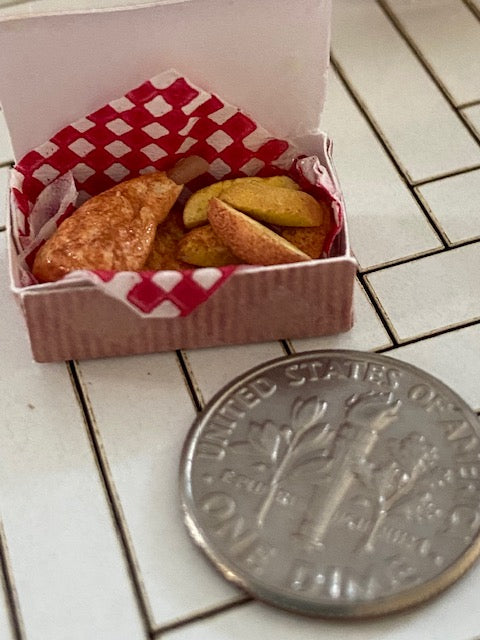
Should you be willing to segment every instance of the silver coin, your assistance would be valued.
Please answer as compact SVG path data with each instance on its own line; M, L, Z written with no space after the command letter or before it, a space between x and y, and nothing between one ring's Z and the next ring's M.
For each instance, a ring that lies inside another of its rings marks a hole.
M195 422L185 444L181 464L181 493L185 522L193 539L226 578L267 603L312 615L353 618L387 613L420 603L440 592L463 574L480 553L480 425L477 417L456 393L436 379L417 368L385 356L351 351L319 351L281 358L251 370L227 386L208 405Z

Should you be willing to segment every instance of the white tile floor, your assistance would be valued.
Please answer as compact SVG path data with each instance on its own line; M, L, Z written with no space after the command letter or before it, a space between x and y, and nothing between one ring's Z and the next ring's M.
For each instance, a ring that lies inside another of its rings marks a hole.
M418 194L422 199L425 206L441 231L449 245L454 245L470 240L480 238L479 196L480 192L480 170L475 170L470 172L464 173L428 183L416 188Z
M475 410L480 413L480 72L480 0L335 0L332 49L335 68L331 75L323 125L335 140L335 160L347 201L352 244L361 267L355 290L356 324L349 333L331 337L55 365L33 364L21 316L4 282L0 292L2 338L0 384L0 640L115 640L119 639L246 640L258 634L265 638L368 640L471 640L480 638L480 564L440 597L415 611L360 624L303 619L250 601L224 581L192 546L180 520L176 480L179 451L198 408L227 381L252 366L285 353L320 348L348 348L382 352L420 366L453 387ZM0 268L6 273L5 179L12 152L3 120L0 114ZM38 0L22 3L0 0L0 15L53 9L66 4L58 0ZM96 4L91 0L74 0L68 5L78 9ZM127 4L127 0L102 0L97 6Z
M334 20L333 49L334 57L359 99L364 104L406 175L411 181L419 181L480 164L480 148L439 90L435 81L378 4L372 0L343 0L334 2ZM428 2L432 15L436 14L438 3Z
M367 279L392 328L400 342L417 338L439 331L480 319L480 244L474 243L396 266L370 274Z
M334 140L336 167L341 176L349 217L349 227L351 231L356 258L363 269L370 268L428 252L442 247L441 241L429 223L415 199L413 194L392 163L387 153L336 74L332 72L328 89L328 98L322 123ZM371 242L373 236L377 241Z
M478 603L476 587L480 578L480 568L478 565L464 580L453 587L449 599L445 594L422 610L415 610L386 618L354 624L340 624L329 621L316 621L267 608L260 604L247 604L218 616L199 621L165 634L166 640L241 640L257 637L260 633L263 640L276 640L280 639L297 640L437 640L443 638L450 640L473 640L478 637L479 624L478 619ZM462 605L462 611L460 616L453 595Z
M413 2L409 0L385 0L384 4L390 9L392 15L399 21L404 33L420 53L423 59L431 68L437 81L439 81L457 106L477 100L480 93L480 57L478 56L479 36L477 19L465 4L456 0L443 0L439 2Z

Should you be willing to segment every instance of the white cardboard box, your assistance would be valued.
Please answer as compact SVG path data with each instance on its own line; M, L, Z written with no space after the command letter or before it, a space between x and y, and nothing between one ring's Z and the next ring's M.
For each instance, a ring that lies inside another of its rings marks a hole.
M320 117L324 100L329 51L330 0L172 0L166 0L142 7L74 14L69 13L8 19L0 22L0 46L9 57L0 71L0 95L17 161L59 130L172 66L198 85L237 106L274 135L289 140L305 154L318 156L334 177L326 152L325 136L320 132ZM143 317L90 283L73 286L65 282L21 287L15 270L16 250L9 227L11 286L24 311L35 360L41 361L86 358L330 334L348 330L352 324L352 297L356 264L350 252L346 223L336 238L329 258L291 265L242 269L234 272L215 293L188 315L176 317Z

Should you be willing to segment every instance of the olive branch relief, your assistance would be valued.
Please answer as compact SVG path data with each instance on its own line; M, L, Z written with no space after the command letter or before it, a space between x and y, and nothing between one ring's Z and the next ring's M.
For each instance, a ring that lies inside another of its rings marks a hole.
M355 474L364 486L373 491L376 497L376 506L371 528L361 546L366 551L371 553L374 549L374 541L389 512L408 498L414 499L419 486L417 482L438 464L439 457L437 449L423 435L413 432L399 440L395 438L389 439L387 449L391 457L385 465L378 467L371 465L367 467L356 467Z
M327 457L335 435L329 424L322 421L327 409L327 403L316 396L304 400L298 397L292 405L289 425L278 426L271 420L261 424L252 421L247 432L247 440L231 443L230 451L238 454L255 452L262 454L263 460L255 465L259 471L270 470L271 475L267 493L260 507L257 519L258 526L262 527L275 499L281 482L288 477L303 477L313 474L317 475L327 473L332 461Z

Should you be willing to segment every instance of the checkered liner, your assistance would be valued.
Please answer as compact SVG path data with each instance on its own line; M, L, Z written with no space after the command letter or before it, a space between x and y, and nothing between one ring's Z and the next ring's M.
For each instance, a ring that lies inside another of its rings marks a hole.
M288 142L274 137L237 108L195 86L175 71L169 70L145 82L128 93L59 131L48 141L25 155L11 172L12 229L17 252L16 284L21 288L49 289L89 282L126 303L139 313L159 317L171 317L188 314L211 295L239 267L201 268L186 271L134 272L73 272L57 283L37 284L30 271L35 253L65 217L84 201L124 180L149 172L168 169L184 156L197 155L209 162L209 172L188 184L188 190L193 191L220 179L256 175L291 174L315 195L332 202L337 224L331 235L330 244L341 223L341 200L328 174L321 167L313 179L300 161L294 162L299 152Z

